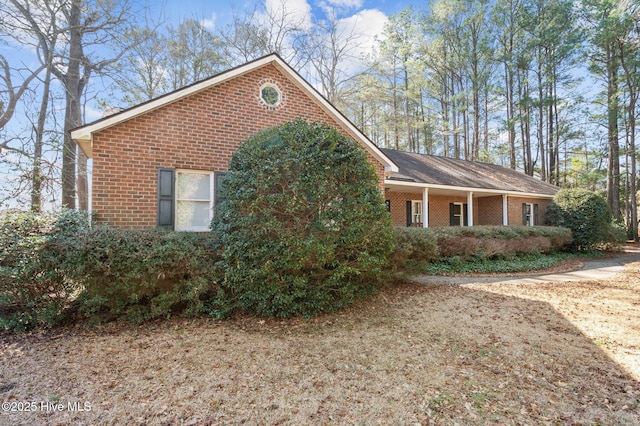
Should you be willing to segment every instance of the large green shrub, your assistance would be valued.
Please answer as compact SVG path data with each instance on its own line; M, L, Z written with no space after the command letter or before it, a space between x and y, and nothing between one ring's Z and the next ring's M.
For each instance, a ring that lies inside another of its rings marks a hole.
M223 251L223 262L226 269L225 286L235 297L236 307L267 316L313 315L319 312L337 310L376 288L393 246L393 233L389 215L384 206L375 171L361 148L330 126L298 120L262 132L246 141L233 155L223 186L225 198L217 208L213 226L219 236Z
M67 277L67 268L74 266L69 264L67 257L69 252L61 249L60 242L73 237L89 227L89 217L84 213L68 210L59 212L38 214L29 212L3 215L0 219L0 328L22 330L43 325L52 326L59 320L62 310L79 289L78 285Z
M125 230L103 226L98 226L66 242L74 245L73 256L67 260L76 267L68 272L74 281L81 285L83 290L79 297L81 311L93 321L115 318L136 322L158 317L167 317L177 312L193 315L209 310L209 301L216 302L218 295L218 283L222 277L216 266L217 254L213 247L211 235L180 232L171 232L157 229L143 230Z
M620 238L615 231L612 221L611 211L604 197L592 191L578 188L564 189L557 192L554 198L554 202L547 210L545 224L570 228L573 236L573 247L579 250L587 250L614 243L620 242Z

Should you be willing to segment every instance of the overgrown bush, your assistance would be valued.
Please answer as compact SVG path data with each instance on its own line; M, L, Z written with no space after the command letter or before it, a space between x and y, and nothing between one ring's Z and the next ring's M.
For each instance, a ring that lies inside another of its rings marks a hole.
M209 235L165 231L157 229L143 230L125 230L102 226L98 226L68 241L68 245L74 245L74 256L68 260L77 266L70 273L72 279L84 288L79 298L81 312L95 322L105 318L117 318L138 322L158 317L168 317L177 312L192 316L218 307L215 303L219 300L218 285L222 275L216 267L217 255Z
M0 327L6 329L24 330L37 326L52 326L59 320L60 314L70 299L79 290L79 286L68 278L66 272L69 265L66 257L68 253L60 249L60 242L73 237L89 228L89 217L84 213L68 210L64 210L60 212L39 214L30 212L7 214L0 217Z
M407 227L395 227L395 247L392 257L392 261L395 267L402 268L409 262L427 263L437 259L438 255L437 239L434 232L429 228L425 229L421 228Z
M393 248L393 230L381 196L375 171L361 148L330 126L298 120L262 132L246 141L233 155L223 186L224 200L217 208L213 227L220 237L225 271L225 288L234 294L235 307L262 315L284 317L298 315L313 315L322 311L333 311L376 289Z
M624 235L617 232L613 224L611 211L604 197L592 191L580 188L564 189L557 192L554 198L554 202L547 210L545 224L564 227L571 229L573 237L573 247L578 250L588 250L615 243L624 242Z

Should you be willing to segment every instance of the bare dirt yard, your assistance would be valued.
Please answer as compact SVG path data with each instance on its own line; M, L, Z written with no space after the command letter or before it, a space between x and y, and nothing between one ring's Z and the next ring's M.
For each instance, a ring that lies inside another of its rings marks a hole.
M115 425L232 424L299 425L351 424L416 425L640 425L640 263L629 263L623 273L610 280L553 284L402 284L386 290L374 298L339 313L311 319L275 320L241 317L225 321L200 320L173 320L133 326L69 327L27 335L0 335L0 392L2 425Z

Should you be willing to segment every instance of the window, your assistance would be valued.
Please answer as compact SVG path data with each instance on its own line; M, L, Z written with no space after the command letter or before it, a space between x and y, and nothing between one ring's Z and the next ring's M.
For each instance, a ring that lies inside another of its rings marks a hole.
M522 225L534 226L538 224L538 211L539 209L538 204L528 203L522 203Z
M183 170L179 170L176 174L176 207L175 230L202 231L208 231L212 217L213 199L213 173L207 172Z
M411 201L412 207L411 206L412 216L412 225L417 225L422 224L422 211L423 213L422 205L422 201L413 200Z
M261 86L260 93L260 99L265 105L274 107L279 105L281 101L281 93L277 86L273 84L267 83Z
M466 226L465 213L466 207L465 209L466 204L460 203L450 203L450 226Z
M194 231L198 232L209 231L210 223L213 217L213 208L220 182L225 173L215 173L208 171L180 170L161 168L158 171L158 202L157 225L181 231Z

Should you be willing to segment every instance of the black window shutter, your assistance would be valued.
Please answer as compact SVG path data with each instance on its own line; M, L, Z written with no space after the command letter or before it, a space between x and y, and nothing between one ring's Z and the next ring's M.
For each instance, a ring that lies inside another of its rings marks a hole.
M526 203L522 203L522 223L523 225L527 225L527 205Z
M157 222L157 226L161 227L174 228L175 192L175 169L161 168L158 171L158 201Z
M461 214L463 218L463 226L468 226L468 204L463 204L463 205Z
M412 204L411 200L407 200L406 203L406 225L407 227L411 227L412 225Z
M454 203L450 203L449 205L450 215L450 226L454 226L455 224L455 218L454 207Z
M222 183L227 172L215 172L214 175L214 213L216 207L225 199L224 192L222 189Z
M533 208L534 210L533 214L534 216L534 220L533 225L537 225L540 223L539 220L539 206L538 204L534 204Z

